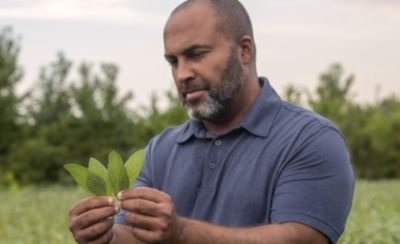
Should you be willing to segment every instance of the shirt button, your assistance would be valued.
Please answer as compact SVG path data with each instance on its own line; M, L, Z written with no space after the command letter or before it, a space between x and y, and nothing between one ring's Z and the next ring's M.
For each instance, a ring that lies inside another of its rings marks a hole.
M212 170L214 170L216 168L216 164L214 162L210 162L209 164L209 168Z
M213 143L217 146L220 146L222 144L221 140L217 140Z

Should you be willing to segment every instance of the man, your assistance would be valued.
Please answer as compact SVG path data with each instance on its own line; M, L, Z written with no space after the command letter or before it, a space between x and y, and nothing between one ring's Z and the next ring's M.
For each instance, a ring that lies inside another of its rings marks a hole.
M354 182L354 178L345 144L339 131L326 119L305 110L281 101L266 79L257 77L255 58L255 47L250 19L242 5L237 0L189 0L177 7L168 19L164 31L165 58L170 63L173 77L183 103L192 119L178 127L168 129L153 139L146 148L145 163L135 187L119 193L120 207L105 197L92 197L81 201L70 210L70 229L78 243L301 243L319 243L336 242L342 232L351 206ZM118 213L115 222L111 218Z

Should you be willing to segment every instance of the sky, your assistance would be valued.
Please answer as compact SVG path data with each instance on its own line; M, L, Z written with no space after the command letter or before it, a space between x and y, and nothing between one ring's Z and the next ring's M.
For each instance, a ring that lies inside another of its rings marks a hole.
M327 70L330 65L337 62L341 63L346 73L356 75L351 97L360 102L375 102L390 94L400 94L400 1L396 0L270 0L265 1L243 0L243 4L247 9L252 19L257 47L257 64L258 74L267 77L280 94L288 84L315 90L320 73ZM22 91L35 86L40 68L55 60L57 51L63 51L75 65L85 61L98 65L102 62L116 63L120 69L118 84L121 92L133 91L136 104L148 104L151 93L155 92L161 95L166 90L175 89L169 66L163 58L164 51L162 36L164 24L170 13L181 1L175 0L6 0L0 0L0 27L12 26L15 34L21 36L21 50L19 62L24 70L24 78L17 89Z

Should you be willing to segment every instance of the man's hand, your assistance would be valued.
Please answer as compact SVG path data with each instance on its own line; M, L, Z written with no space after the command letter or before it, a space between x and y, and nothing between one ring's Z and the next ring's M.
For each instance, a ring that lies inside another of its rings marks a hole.
M175 211L175 207L169 195L161 191L151 188L140 187L138 188L132 189L121 192L118 197L121 199L121 208L127 210L128 212L125 217L126 223L132 227L132 234L139 240L148 243L155 243L159 242L176 243L181 231L179 219Z
M75 240L79 243L109 243L113 237L113 233L112 229L113 225L113 220L112 218L120 209L114 205L112 198L108 197L91 197L81 201L71 208L69 212L69 228L72 233Z

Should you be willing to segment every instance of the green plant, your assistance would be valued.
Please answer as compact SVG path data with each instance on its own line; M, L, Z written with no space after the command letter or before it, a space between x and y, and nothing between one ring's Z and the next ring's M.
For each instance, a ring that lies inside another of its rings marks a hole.
M125 163L117 152L113 151L110 152L108 158L108 163L107 168L98 160L93 157L89 159L88 167L87 168L81 165L72 163L64 165L64 167L72 176L77 183L86 191L95 195L108 195L113 196L116 198L119 191L129 188L135 181L143 164L144 152L142 149L132 154Z

